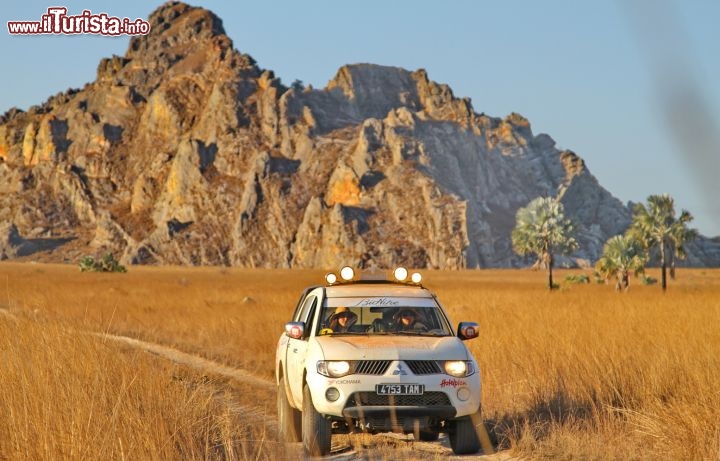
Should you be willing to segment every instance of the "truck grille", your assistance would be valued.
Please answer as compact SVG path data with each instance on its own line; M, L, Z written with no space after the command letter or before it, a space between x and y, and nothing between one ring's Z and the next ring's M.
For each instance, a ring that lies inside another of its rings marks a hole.
M440 367L436 361L424 360L416 360L414 361L405 361L405 364L409 367L413 374L417 375L440 374L441 370Z
M384 375L390 365L391 361L387 360L362 360L356 362L354 373L364 375Z
M362 360L355 362L354 374L367 375L382 375L386 373L392 361L388 360ZM442 372L440 367L436 361L426 360L415 360L413 361L404 361L413 374L418 375L440 374Z
M447 395L443 392L426 392L421 395L379 395L373 392L358 392L354 393L350 396L346 405L349 407L358 406L446 406L451 404Z

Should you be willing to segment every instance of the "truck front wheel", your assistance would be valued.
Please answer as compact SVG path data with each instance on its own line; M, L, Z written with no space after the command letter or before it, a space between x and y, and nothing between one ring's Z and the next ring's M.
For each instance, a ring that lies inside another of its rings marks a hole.
M284 384L284 377L282 377L277 389L277 407L279 440L282 442L293 443L302 441L302 413L291 406L287 397L286 388Z
M306 383L303 389L302 433L302 439L305 452L311 456L322 456L326 455L330 452L331 444L331 422L318 413L313 404L311 394Z
M481 447L479 437L474 420L479 421L482 425L482 421L479 410L476 415L466 417L455 420L449 422L448 433L450 444L454 454L460 455L477 453Z

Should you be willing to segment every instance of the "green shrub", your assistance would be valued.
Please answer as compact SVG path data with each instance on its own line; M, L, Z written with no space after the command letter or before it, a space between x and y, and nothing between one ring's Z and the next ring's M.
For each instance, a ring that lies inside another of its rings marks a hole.
M657 279L652 277L643 275L644 276L641 276L640 280L643 285L652 285L657 283Z
M79 265L81 272L89 271L93 271L94 270L95 262L94 258L91 256L85 256L80 260Z
M575 284L580 283L585 284L589 283L589 277L585 274L570 274L565 277L565 282L569 283L573 283Z
M122 273L127 272L126 268L117 261L112 253L106 253L101 259L97 260L91 256L86 256L80 259L79 265L81 272L91 271L92 272L118 272Z
M597 271L594 271L593 276L595 283L599 284L603 284L607 283L607 281L605 277Z

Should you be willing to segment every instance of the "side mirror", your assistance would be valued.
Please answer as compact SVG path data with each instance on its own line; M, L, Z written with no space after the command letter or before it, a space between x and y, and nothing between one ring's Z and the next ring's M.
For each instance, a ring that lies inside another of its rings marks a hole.
M304 337L305 327L305 322L288 322L285 326L285 334L289 337L295 339L301 339Z
M479 336L479 325L474 322L459 322L457 330L457 336L462 340L467 340L475 338Z

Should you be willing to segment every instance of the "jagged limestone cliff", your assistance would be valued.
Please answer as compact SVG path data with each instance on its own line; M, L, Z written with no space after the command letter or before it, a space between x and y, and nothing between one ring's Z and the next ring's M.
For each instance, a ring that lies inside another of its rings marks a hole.
M81 89L59 94L25 112L11 109L0 122L0 257L28 257L75 263L81 255L112 251L125 263L158 264L231 265L255 267L335 267L342 264L444 268L517 266L526 263L511 252L510 235L516 210L538 196L559 196L579 225L581 250L564 263L587 263L596 260L606 239L624 230L630 222L630 210L600 186L575 153L558 150L549 135L533 135L529 122L517 113L502 119L476 113L469 100L455 98L450 87L431 81L425 72L368 64L344 65L324 89L288 88L270 71L259 68L252 58L235 50L218 17L206 10L169 2L150 15L151 34L131 39L126 55L101 61L96 80ZM719 256L711 250L697 253L696 264Z

